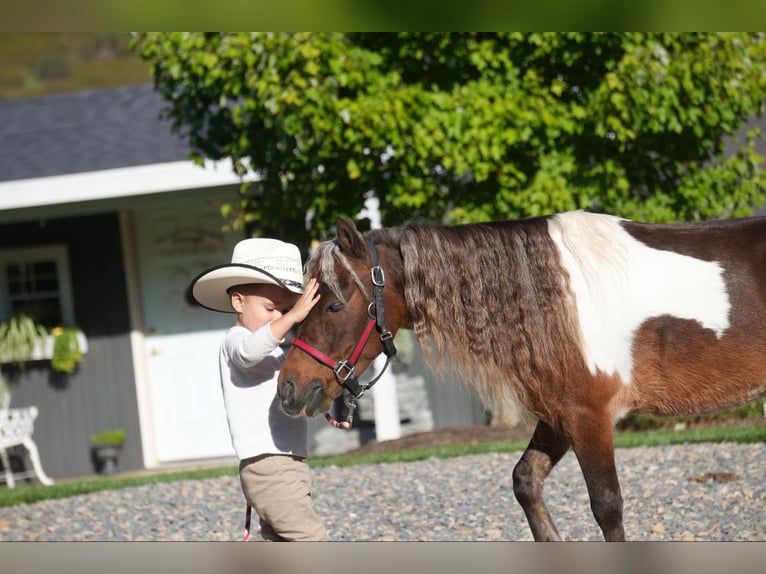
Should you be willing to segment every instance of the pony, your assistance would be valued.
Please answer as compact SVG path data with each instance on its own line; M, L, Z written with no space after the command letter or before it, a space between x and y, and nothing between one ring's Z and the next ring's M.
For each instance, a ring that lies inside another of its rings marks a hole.
M382 351L392 355L391 337L400 329L413 329L427 363L435 369L455 369L487 402L517 400L537 421L529 443L513 470L513 491L525 514L535 540L561 540L543 497L543 481L571 446L577 458L587 487L592 513L607 541L624 541L623 501L614 458L613 433L615 423L630 412L672 416L721 411L757 398L766 392L766 218L757 217L689 223L649 224L586 211L574 211L534 218L450 226L421 222L374 230L363 236L350 219L338 219L335 239L321 244L306 263L306 275L319 278L321 299L300 326L279 377L278 395L284 410L293 416L312 416L326 411L345 388L352 397L364 391L357 378Z

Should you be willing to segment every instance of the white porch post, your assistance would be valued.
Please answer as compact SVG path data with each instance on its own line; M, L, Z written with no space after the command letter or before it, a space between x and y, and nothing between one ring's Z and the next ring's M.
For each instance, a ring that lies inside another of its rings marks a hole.
M401 429L396 378L389 368L380 378L372 388L374 409L376 441L381 441L401 438ZM379 354L373 363L374 372L379 372L385 364L385 355Z

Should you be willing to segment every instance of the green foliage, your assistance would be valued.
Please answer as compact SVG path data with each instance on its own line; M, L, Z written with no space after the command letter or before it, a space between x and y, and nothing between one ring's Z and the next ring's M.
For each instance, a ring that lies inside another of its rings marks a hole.
M397 225L416 216L453 223L532 216L583 207L647 221L673 221L745 215L764 200L764 159L754 150L755 132L726 153L726 144L761 107L766 95L766 35L745 33L155 33L136 35L134 49L150 64L156 87L167 103L167 114L186 137L193 157L232 158L239 173L256 172L261 180L243 187L240 203L222 209L232 225L302 241L327 236L338 216L355 217L371 194L379 197L384 225ZM308 213L309 230L303 233Z
M101 431L101 432L91 435L91 440L92 444L108 444L120 447L124 444L126 434L124 429L118 428Z
M83 358L78 338L78 329L75 327L59 327L52 330L52 334L54 338L53 351L53 355L51 359L51 365L52 369L59 372L69 373L73 373Z
M0 99L35 97L54 93L117 87L132 84L144 84L151 81L146 64L129 49L130 35L126 33L38 33L0 33Z
M17 314L0 324L0 361L8 363L14 363L20 368L30 359L36 346L43 344L48 332L44 326L40 325L31 317L25 314Z
M667 425L667 420L648 414L630 414L616 424L616 430L622 430L643 431L659 429Z
M758 399L756 400L736 408L732 411L736 417L743 418L756 417L763 416L766 412L764 409L764 399Z
M679 425L683 426L687 423L694 423L718 421L733 421L764 416L764 399L757 399L735 408L713 414L697 415L670 418L666 417L660 417L648 414L630 414L618 422L616 428L620 430L643 431L666 428L673 428Z

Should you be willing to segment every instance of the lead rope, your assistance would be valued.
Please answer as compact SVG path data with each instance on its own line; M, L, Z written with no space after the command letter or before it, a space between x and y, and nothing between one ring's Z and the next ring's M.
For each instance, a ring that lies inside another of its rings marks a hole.
M252 506L249 504L247 504L246 511L245 525L244 534L242 541L246 542L250 540L251 535L250 532L251 524Z
M339 428L345 430L349 430L353 421L353 415L357 405L354 399L348 394L344 394L344 403L348 411L345 421L338 421L331 416L329 412L325 412L325 417L329 424L335 428Z

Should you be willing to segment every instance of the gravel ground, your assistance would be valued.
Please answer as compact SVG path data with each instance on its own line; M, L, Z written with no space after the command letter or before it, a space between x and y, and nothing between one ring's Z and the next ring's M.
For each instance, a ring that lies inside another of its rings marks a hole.
M407 463L314 469L315 507L325 519L330 539L338 541L433 541L532 540L526 520L512 493L511 471L520 453L497 453ZM625 507L626 536L631 540L666 541L670 540L741 541L766 540L766 444L702 444L665 447L623 449L616 451ZM241 539L244 507L237 477L222 478L135 487L0 509L0 541L81 541L104 540L145 541L228 541ZM590 512L585 487L575 457L569 452L546 482L546 500L565 540L602 540L601 534Z

